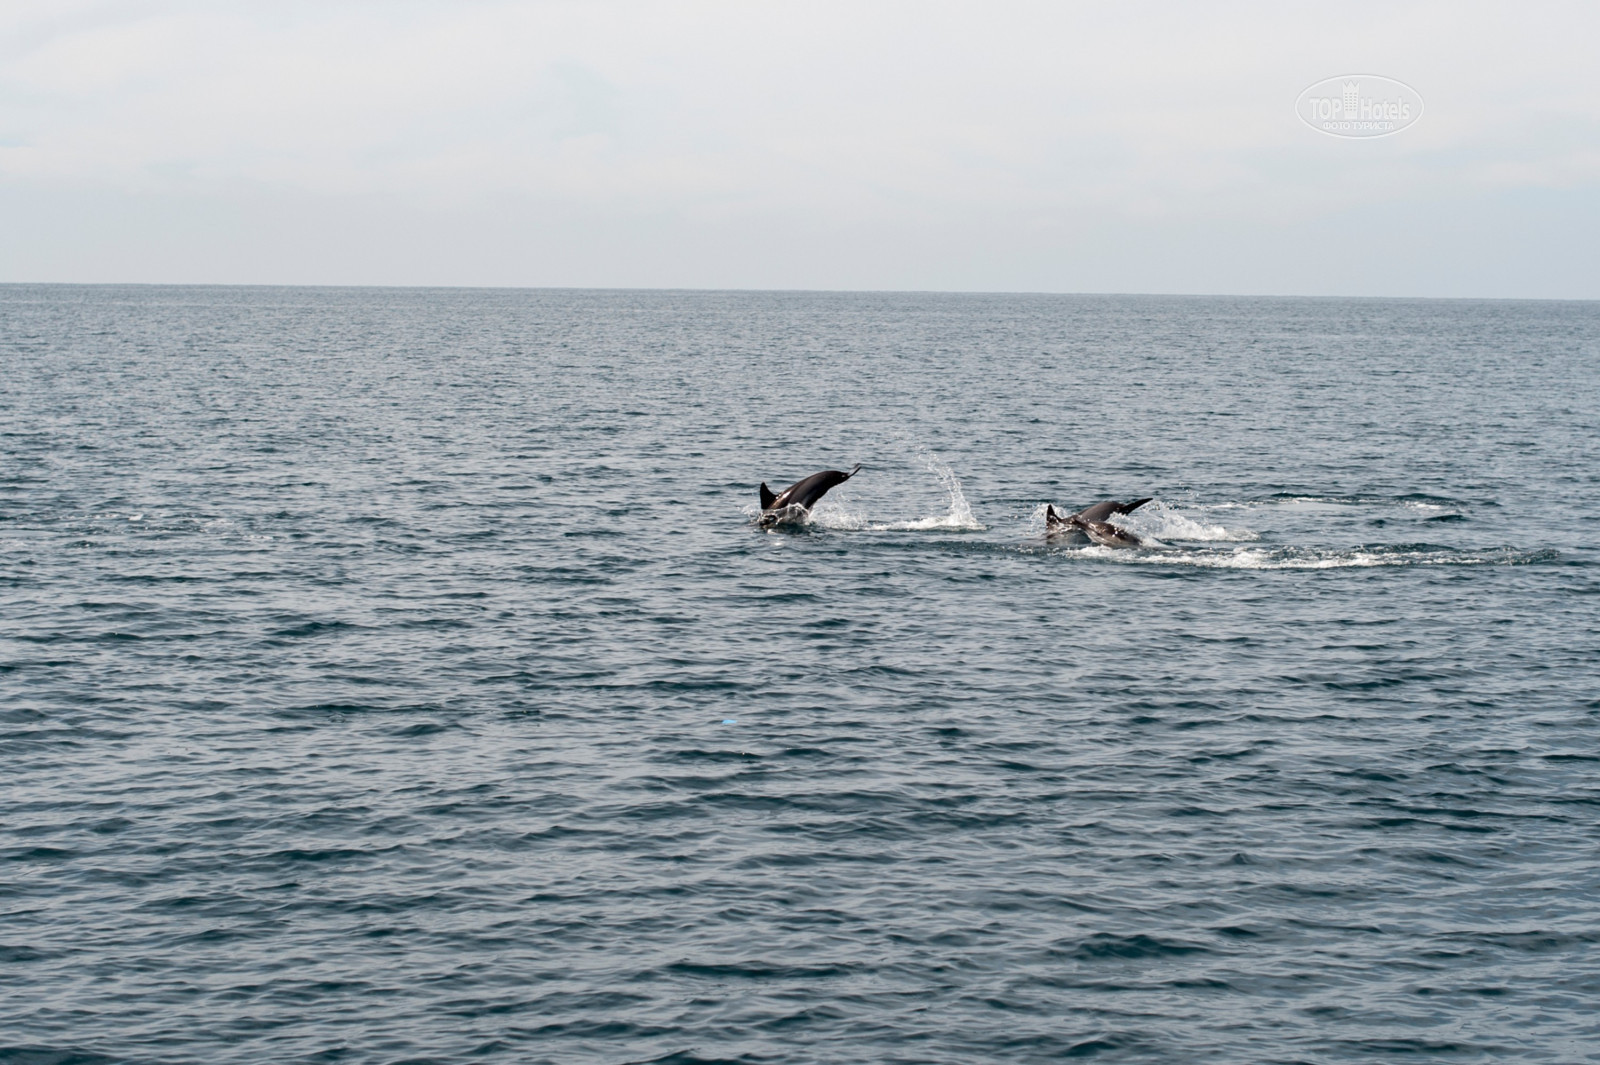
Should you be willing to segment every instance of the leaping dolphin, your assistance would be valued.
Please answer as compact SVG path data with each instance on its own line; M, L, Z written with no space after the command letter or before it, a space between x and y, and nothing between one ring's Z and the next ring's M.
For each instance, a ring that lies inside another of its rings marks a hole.
M851 478L862 468L858 462L850 471L825 470L803 478L774 496L765 482L761 483L759 493L762 512L758 523L764 526L769 526L785 520L797 520L806 517L814 505L833 487Z
M1082 534L1095 543L1109 547L1145 547L1145 541L1133 533L1110 524L1107 520L1111 516L1130 512L1151 501L1155 497L1146 497L1129 502L1105 501L1095 504L1069 516L1063 517L1054 510L1053 505L1047 504L1046 521L1046 536L1063 533Z

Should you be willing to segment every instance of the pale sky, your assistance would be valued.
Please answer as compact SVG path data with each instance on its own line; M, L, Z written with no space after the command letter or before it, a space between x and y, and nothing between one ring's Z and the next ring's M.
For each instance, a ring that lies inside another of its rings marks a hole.
M806 3L98 2L7 0L0 7L0 281L863 289L1600 298L1600 5L1592 3L872 3ZM1296 118L1296 97L1313 82L1352 72L1388 76L1412 86L1426 103L1421 121L1387 138L1360 141L1321 134Z

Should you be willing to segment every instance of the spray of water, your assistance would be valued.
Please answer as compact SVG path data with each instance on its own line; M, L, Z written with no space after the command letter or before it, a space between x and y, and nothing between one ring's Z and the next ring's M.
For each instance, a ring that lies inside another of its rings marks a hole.
M919 449L918 457L927 471L936 477L947 496L948 504L946 513L910 521L875 527L884 529L980 531L986 528L976 517L964 494L960 480L951 467L930 450Z
M1231 529L1222 525L1194 519L1160 500L1156 500L1129 514L1112 518L1113 523L1129 529L1144 538L1168 542L1247 542L1259 539L1258 533L1245 529Z

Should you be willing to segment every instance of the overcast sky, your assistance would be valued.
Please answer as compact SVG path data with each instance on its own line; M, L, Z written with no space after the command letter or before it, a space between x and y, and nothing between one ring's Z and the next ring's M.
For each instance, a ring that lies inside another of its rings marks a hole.
M0 8L0 281L148 282L979 290L1600 298L1600 4L1423 4L969 3L531 3L410 2L114 3L8 0ZM1421 120L1389 138L1355 141L1318 132L1296 118L1296 97L1313 82L1344 73L1382 74L1410 84L1427 103Z

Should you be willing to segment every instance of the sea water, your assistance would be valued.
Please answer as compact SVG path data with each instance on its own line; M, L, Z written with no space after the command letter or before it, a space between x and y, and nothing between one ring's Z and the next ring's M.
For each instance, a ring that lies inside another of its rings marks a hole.
M1600 304L1081 296L4 286L0 301L0 1063L839 1062L1600 1060L1600 552ZM1155 501L1117 520L1152 544L1125 551L1047 540L1042 512L1147 495ZM863 464L800 525L759 528L756 486Z

